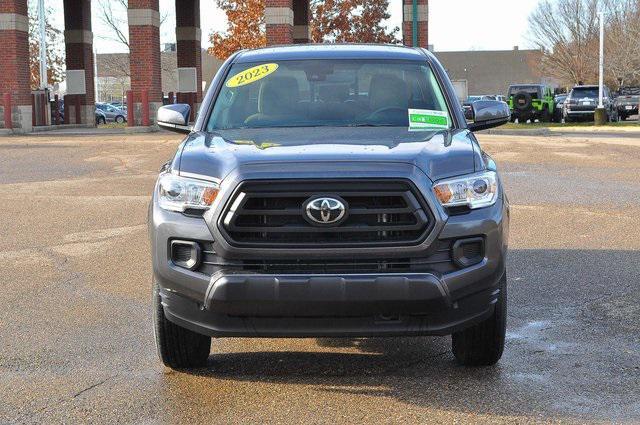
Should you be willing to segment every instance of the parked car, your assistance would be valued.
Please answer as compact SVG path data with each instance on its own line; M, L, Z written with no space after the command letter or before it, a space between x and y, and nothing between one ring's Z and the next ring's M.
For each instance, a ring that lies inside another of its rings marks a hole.
M368 45L316 45L243 50L234 54L218 70L193 128L189 126L190 105L176 104L159 107L157 118L160 127L188 135L174 157L163 166L152 195L148 221L152 249L154 330L160 359L172 369L204 366L210 353L211 337L356 337L452 335L452 352L463 365L489 365L499 361L504 348L506 319L506 256L509 215L508 202L494 161L482 150L473 132L509 122L509 107L503 102L483 100L472 103L474 122L467 124L445 69L427 49Z
M95 110L95 117L96 125L102 124L106 124L107 120L106 114L101 110L97 108Z
M109 104L103 103L96 103L96 109L97 109L103 112L106 118L107 122L113 122L122 123L126 122L126 117L127 113L121 109L115 107Z
M532 123L536 120L543 122L551 122L555 110L554 93L552 88L548 86L539 84L515 84L508 87L508 103L511 110L511 122L517 120L521 123L526 123L529 119Z
M595 85L578 85L573 88L566 99L564 105L564 110L563 115L565 122L586 121L593 121L595 110L598 105L599 99L599 86ZM603 105L606 111L607 117L607 121L613 122L618 121L618 114L608 88L605 86L603 89Z
M614 101L614 104L620 119L625 120L632 115L636 115L639 113L640 97L640 87L622 87L618 92L618 94Z
M568 94L559 94L554 97L555 106L554 111L553 117L553 121L556 122L560 123L562 121L563 117L563 110L565 101L568 96Z

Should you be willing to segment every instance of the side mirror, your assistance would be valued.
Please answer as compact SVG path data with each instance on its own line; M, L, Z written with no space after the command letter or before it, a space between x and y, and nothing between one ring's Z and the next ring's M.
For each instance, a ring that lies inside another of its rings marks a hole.
M188 104L171 104L159 108L157 112L157 122L159 127L175 132L187 134L191 132L191 126L188 126L191 109Z
M473 121L468 124L468 128L472 131L477 131L495 127L505 124L509 121L511 114L509 107L504 101L485 100L483 101L478 101L471 104L471 107L473 111Z

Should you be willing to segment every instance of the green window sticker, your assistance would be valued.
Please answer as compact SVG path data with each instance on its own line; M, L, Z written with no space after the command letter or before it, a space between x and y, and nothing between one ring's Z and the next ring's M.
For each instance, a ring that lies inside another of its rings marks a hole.
M409 129L449 129L449 118L447 113L443 111L419 109L408 109L409 125Z

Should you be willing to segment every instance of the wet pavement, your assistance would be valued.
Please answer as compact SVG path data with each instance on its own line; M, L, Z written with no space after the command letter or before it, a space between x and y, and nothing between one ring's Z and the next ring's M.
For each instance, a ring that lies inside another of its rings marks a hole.
M497 160L513 205L508 266L509 304L507 347L502 361L493 368L463 368L454 363L449 338L324 339L214 339L208 367L187 373L165 370L156 358L151 328L149 248L146 233L146 209L157 169L176 149L180 136L163 134L121 135L7 137L0 139L0 411L0 423L185 423L276 422L349 423L448 422L476 423L535 422L640 422L640 139L581 135L544 137L480 135L482 146Z

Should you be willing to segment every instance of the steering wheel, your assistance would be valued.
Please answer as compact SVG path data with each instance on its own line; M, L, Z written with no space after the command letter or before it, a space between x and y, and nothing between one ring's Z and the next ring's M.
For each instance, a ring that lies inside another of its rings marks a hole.
M376 110L370 114L367 118L367 120L371 120L376 119L378 115L387 114L391 112L404 114L406 115L407 110L406 108L396 107L390 106L392 107L383 107Z

